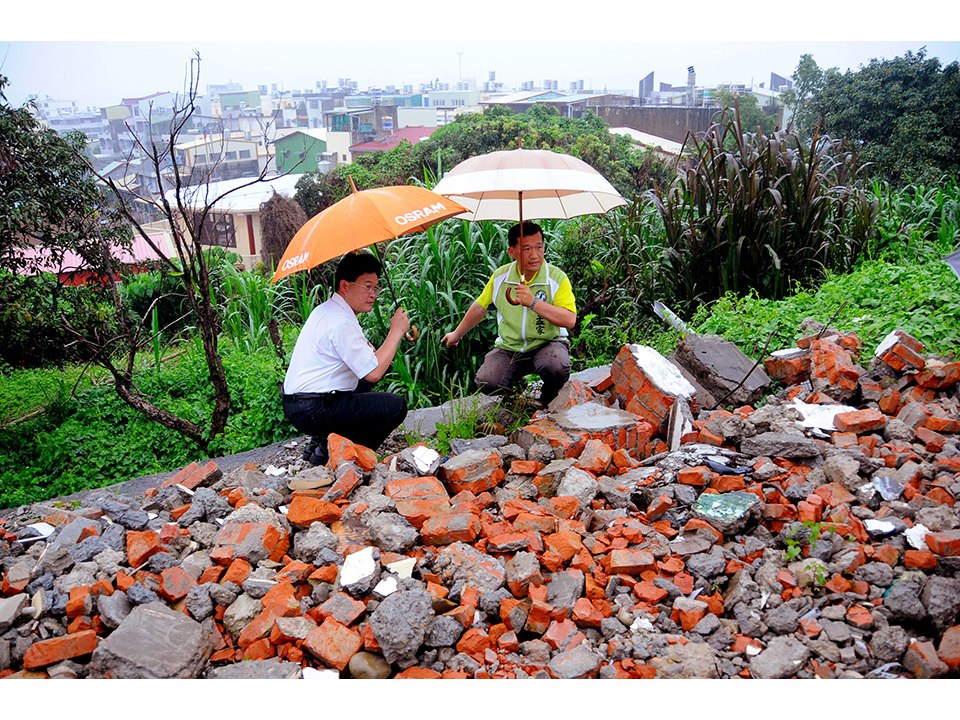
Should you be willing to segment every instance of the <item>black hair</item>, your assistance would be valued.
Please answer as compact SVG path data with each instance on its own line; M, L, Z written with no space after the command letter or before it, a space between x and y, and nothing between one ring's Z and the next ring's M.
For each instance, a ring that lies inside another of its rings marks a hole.
M512 248L517 245L520 235L520 225L518 222L508 230L508 246ZM539 225L530 221L525 221L523 224L523 236L528 237L542 232Z
M335 291L339 292L341 281L355 282L362 274L373 273L379 277L382 272L382 264L375 256L367 252L352 252L343 256L337 268L335 276Z

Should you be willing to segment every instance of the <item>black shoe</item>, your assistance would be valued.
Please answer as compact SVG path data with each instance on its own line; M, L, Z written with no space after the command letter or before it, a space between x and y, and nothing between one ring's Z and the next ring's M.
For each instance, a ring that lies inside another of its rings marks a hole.
M309 456L305 455L305 459L312 464L316 466L326 465L329 459L328 453L321 447L317 446Z

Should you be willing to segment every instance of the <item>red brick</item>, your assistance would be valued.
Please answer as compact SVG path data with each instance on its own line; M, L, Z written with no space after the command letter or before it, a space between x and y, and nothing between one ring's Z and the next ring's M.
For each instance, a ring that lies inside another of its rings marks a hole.
M657 604L666 598L669 594L667 591L659 587L648 581L642 581L635 584L633 588L634 594L642 601L652 604Z
M359 633L344 626L332 618L327 617L321 625L311 631L303 642L303 647L316 657L328 665L341 671L345 669L351 658L362 648L364 643Z
M656 569L656 562L652 554L644 550L633 551L625 549L619 549L609 552L609 574L619 574L638 575L643 572Z
M695 486L706 486L712 478L713 472L705 466L699 465L699 466L684 468L679 471L678 476L678 483L681 484Z
M609 467L613 456L613 451L610 446L599 440L591 439L586 442L585 446L576 463L578 467L591 473L596 476L604 475Z
M456 650L469 656L481 663L485 663L485 650L492 648L492 643L487 633L480 629L476 628L469 628L461 637L456 646Z
M925 427L933 431L941 433L944 432L954 434L960 433L960 420L946 417L931 416L926 418L924 423Z
M937 565L937 556L932 552L928 551L910 550L906 550L904 556L904 564L907 568L930 569L935 569Z
M914 378L915 382L921 387L940 390L953 386L960 380L960 362L947 363L942 366L931 366L927 365L925 370L917 374Z
M461 513L449 513L428 518L424 522L420 531L422 541L428 545L446 545L458 542L472 543L478 537L481 527L480 521L477 515L470 513L459 512Z
M214 541L215 549L211 554L211 559L222 564L230 564L234 559L234 553L238 545L250 546L251 541L255 541L268 555L268 559L275 562L280 562L289 548L289 538L287 532L267 523L230 523L221 528Z
M342 517L342 510L333 503L295 492L288 509L287 518L292 524L307 527L314 522L321 522L328 526Z
M937 650L937 654L940 660L951 669L955 669L960 667L960 625L949 628L945 631L941 639L940 644Z
M173 566L162 571L160 575L160 586L158 592L159 595L170 602L176 602L185 597L189 591L196 583L193 577L180 566Z
M23 667L28 670L51 665L67 660L89 655L96 649L98 642L97 634L92 629L33 643L26 651L23 658Z
M857 434L869 432L881 429L886 425L888 419L886 415L878 410L868 408L851 412L841 413L837 414L834 419L835 426L842 432L852 432Z
M440 679L444 676L439 672L430 669L413 666L397 674L394 679Z
M926 543L930 550L937 555L942 556L956 556L960 555L960 530L950 530L934 533L928 533L926 536Z
M398 512L406 518L413 526L419 529L429 517L446 514L450 512L451 507L450 498L445 488L436 477L421 477L388 481L385 490L387 495L394 500Z
M502 482L505 477L500 456L495 452L491 452L480 460L461 466L453 460L441 466L438 472L438 479L455 494L467 490L476 494L490 490Z
M137 531L128 531L126 535L126 540L128 561L129 565L133 568L139 567L151 557L156 554L164 550L161 546L159 534L151 530L139 532Z

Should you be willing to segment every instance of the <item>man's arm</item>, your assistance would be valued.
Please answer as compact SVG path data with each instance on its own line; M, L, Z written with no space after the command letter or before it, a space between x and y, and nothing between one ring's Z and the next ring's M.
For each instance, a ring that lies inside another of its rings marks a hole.
M475 300L468 309L463 318L456 328L452 331L443 336L440 342L448 347L453 347L485 317L487 310Z
M519 284L516 291L516 299L522 305L528 308L532 306L532 311L558 327L571 329L575 326L577 319L576 313L566 308L556 306L539 299L534 304L534 296L532 290L524 284Z
M391 319L388 334L382 345L374 352L378 362L377 367L363 378L372 383L378 382L390 367L404 335L410 328L410 323L406 311L399 307Z

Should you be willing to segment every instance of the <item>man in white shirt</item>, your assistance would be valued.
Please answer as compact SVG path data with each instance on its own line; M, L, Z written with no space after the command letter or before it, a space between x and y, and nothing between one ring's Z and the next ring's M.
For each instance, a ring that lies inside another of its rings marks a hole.
M403 422L407 411L406 399L393 393L371 392L370 388L386 373L410 324L406 311L399 307L391 319L388 334L380 348L375 349L364 336L358 320L360 312L370 312L380 291L378 280L383 268L377 258L368 253L350 253L342 259L335 276L335 292L330 299L315 308L299 334L283 384L282 405L286 417L296 429L312 437L303 457L316 466L328 461L328 434L334 432L375 451L391 432Z

